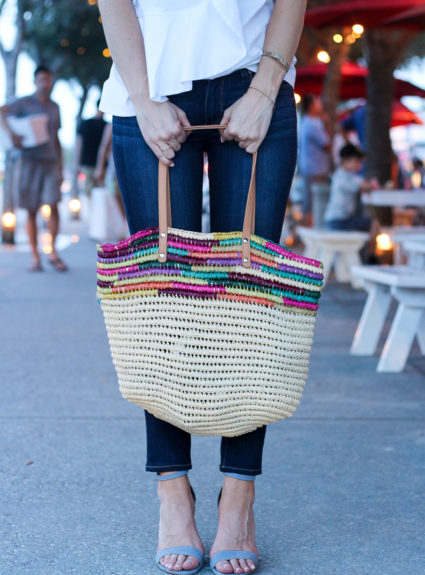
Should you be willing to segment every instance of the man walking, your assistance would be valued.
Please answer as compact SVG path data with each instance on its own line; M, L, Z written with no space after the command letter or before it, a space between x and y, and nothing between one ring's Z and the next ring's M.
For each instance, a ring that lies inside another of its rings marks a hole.
M303 177L304 183L303 211L304 219L304 225L312 226L312 185L316 182L326 182L329 178L331 166L331 159L330 155L331 141L328 130L326 126L326 118L320 98L314 95L307 94L302 100L303 114L300 132L299 161L300 172Z
M61 126L59 107L50 97L54 82L52 72L45 66L38 66L34 74L35 94L18 99L0 108L0 118L4 127L9 134L15 149L19 150L19 158L17 162L17 194L18 206L28 211L27 231L32 251L33 261L29 271L42 271L42 266L37 244L37 212L41 205L46 204L51 207L51 215L49 219L49 230L51 237L51 248L49 261L57 271L67 271L67 266L59 257L55 248L55 243L59 227L59 220L58 203L60 199L60 188L62 181L62 152L58 136L58 132ZM36 116L44 116L47 124L47 134L45 142L31 147L23 147L21 137L12 130L7 121L7 116L13 116L17 118L30 118Z

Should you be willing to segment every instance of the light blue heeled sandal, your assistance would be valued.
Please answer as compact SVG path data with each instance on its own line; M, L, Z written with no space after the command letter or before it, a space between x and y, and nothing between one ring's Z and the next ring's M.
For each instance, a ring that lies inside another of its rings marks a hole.
M176 547L167 548L158 552L155 559L159 569L170 575L194 575L200 571L203 567L204 557L204 553L198 548L190 546L178 546ZM161 558L169 554L182 554L195 557L199 561L199 565L194 569L177 571L168 569L159 562ZM187 470L183 471L179 471L165 475L158 475L158 480L163 481L174 479L188 474ZM190 489L195 503L196 501L196 497L191 485L190 484Z
M218 562L233 559L248 559L253 561L256 567L258 566L258 556L254 553L249 551L235 550L224 550L214 554L214 555L210 557L210 568L215 575L226 575L216 569L215 566ZM247 481L255 481L255 476L251 476L227 472L223 474L236 479ZM221 498L222 492L221 488L218 498L217 505L219 504Z

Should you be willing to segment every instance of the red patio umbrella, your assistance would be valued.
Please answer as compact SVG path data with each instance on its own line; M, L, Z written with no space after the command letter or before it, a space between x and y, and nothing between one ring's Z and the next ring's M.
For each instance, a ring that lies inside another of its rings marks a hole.
M425 3L423 3L422 6L415 7L398 14L383 22L383 26L409 28L417 30L425 30Z
M342 67L342 73L340 95L340 100L346 100L354 98L365 98L367 89L366 84L366 79L369 73L368 68L349 61L345 61ZM295 91L302 95L310 93L321 95L323 87L324 80L327 73L328 64L319 63L314 65L301 67L297 69L297 77L295 87ZM399 99L404 96L417 96L425 98L425 90L404 80L395 79L395 98Z
M311 9L307 11L305 19L305 25L310 27L317 28L361 24L366 27L373 27L380 26L383 21L389 19L406 10L423 5L424 0L345 0L321 7Z
M392 110L391 127L396 127L403 126L415 124L419 125L423 125L423 121L411 110L406 106L398 101L394 101ZM346 110L338 115L338 120L341 122L357 108L351 108L353 109Z

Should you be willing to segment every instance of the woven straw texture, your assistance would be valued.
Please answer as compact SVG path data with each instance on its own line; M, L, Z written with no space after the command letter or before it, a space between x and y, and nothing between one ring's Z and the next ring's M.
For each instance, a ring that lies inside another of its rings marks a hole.
M256 235L251 235L251 268L243 268L241 257L242 236L240 232L204 234L169 228L167 262L158 264L158 227L139 232L123 242L98 246L98 296L104 314L112 356L123 396L157 416L188 432L199 435L237 436L274 421L291 416L299 403L308 373L309 356L323 277L321 263L299 256Z

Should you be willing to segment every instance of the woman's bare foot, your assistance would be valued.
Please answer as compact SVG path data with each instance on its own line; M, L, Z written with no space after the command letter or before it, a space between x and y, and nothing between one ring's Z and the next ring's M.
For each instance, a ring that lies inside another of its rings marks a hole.
M254 482L241 480L225 476L222 494L219 506L219 523L216 537L210 552L210 557L222 550L235 550L250 551L258 555L257 548L255 544L255 524L253 506L255 495ZM257 568L251 559L232 559L228 561L220 561L214 566L221 574L233 574L251 573Z
M204 548L196 527L194 516L195 505L187 476L182 476L171 480L158 482L158 494L160 501L160 511L159 534L158 551L171 547L182 546L193 546L204 552ZM172 554L163 556L159 561L167 570L182 571L195 569L199 564L198 559L192 556Z

